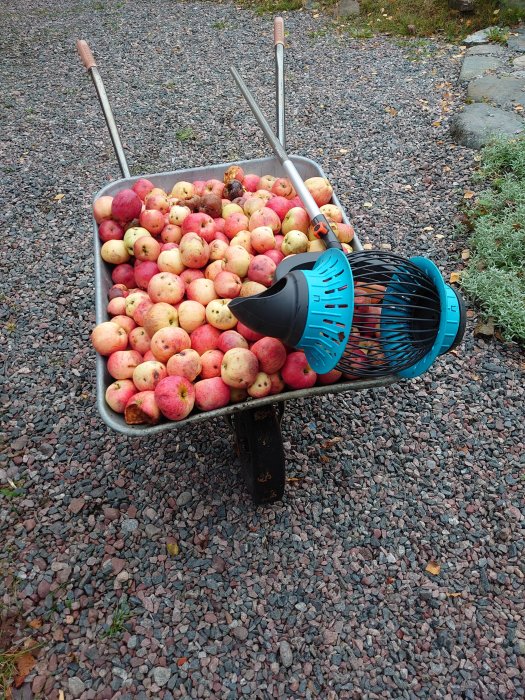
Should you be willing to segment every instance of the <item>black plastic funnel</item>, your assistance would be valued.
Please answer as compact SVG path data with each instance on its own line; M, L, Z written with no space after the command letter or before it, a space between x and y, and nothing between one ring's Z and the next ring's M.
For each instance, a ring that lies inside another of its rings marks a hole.
M292 271L265 291L257 295L235 298L230 301L229 308L236 318L252 330L261 334L277 338L289 345L295 347L301 338L307 321L309 292L307 282L303 274L299 271Z

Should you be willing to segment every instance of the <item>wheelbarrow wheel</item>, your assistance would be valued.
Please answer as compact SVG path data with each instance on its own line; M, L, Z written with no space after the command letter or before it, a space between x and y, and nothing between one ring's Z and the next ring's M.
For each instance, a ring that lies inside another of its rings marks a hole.
M280 426L283 410L282 403L276 406L269 405L259 409L245 410L233 415L231 421L236 437L237 452L241 462L246 485L255 505L272 503L282 499L285 486L285 457Z

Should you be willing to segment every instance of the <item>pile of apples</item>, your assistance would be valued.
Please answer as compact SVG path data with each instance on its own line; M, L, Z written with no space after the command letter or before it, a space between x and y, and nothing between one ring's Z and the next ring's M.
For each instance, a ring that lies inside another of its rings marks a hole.
M227 306L234 297L256 295L270 286L278 263L286 256L325 249L324 243L315 237L307 214L288 179L244 173L240 167L234 165L224 173L224 180L177 182L169 193L143 178L114 196L102 196L94 202L93 211L102 245L101 257L113 267L107 309L111 320L97 325L90 336L95 350L107 358L107 370L115 381L107 387L105 398L111 410L124 415L127 424L155 424L163 418L176 421L185 419L194 410L207 411L245 400L338 381L342 375L337 369L319 376L310 367L303 352L284 345L280 340L255 333L237 320ZM313 177L304 182L320 209L332 223L345 251L350 252L354 229L343 221L341 209L330 203L333 188L325 178Z

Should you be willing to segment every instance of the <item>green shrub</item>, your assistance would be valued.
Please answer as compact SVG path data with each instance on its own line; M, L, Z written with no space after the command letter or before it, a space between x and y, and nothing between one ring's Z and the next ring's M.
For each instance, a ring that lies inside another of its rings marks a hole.
M489 181L490 187L479 194L475 205L470 212L473 229L468 245L473 253L468 267L461 277L461 284L466 293L478 302L483 313L492 317L497 325L501 327L504 337L510 340L525 341L525 138L499 138L481 151L481 163L477 178Z

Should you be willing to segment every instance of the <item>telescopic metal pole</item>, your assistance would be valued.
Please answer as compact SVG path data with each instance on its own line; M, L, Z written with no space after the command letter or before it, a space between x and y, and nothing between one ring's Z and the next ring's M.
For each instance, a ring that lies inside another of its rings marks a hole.
M312 221L315 234L325 242L327 248L337 248L341 249L341 245L327 218L323 215L302 179L294 164L288 156L283 146L272 130L250 91L234 66L229 68L243 95L278 159L294 187Z
M123 148L118 132L111 108L102 80L92 53L90 48L85 40L77 40L76 45L79 55L86 69L90 74L96 89L99 101L101 105L117 158L121 172L124 178L130 178L130 174Z
M282 17L276 17L274 21L275 70L276 90L276 114L277 136L284 149L286 149L285 116L285 94L284 71L284 23Z

